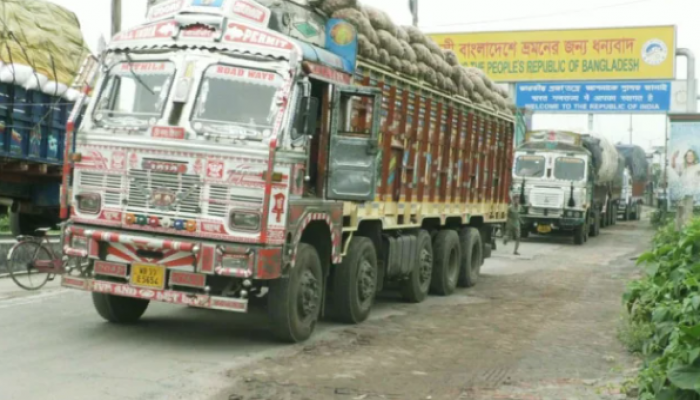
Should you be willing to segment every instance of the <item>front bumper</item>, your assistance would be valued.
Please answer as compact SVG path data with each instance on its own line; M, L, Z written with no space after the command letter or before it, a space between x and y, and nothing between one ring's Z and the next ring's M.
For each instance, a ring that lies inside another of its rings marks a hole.
M65 228L63 242L63 254L68 256L129 264L134 263L146 263L163 265L169 268L192 266L194 272L207 275L216 275L240 278L268 280L281 277L285 260L282 246L258 246L239 243L217 242L194 240L165 239L142 235L135 235L121 231L110 231L81 226L72 225ZM88 248L78 249L71 247L73 237L85 238ZM156 257L139 256L141 252L154 253Z
M80 278L64 275L61 281L63 287L80 290L113 295L181 305L191 306L201 308L244 313L248 311L248 300L244 299L225 297L212 296L204 294L199 294L181 291L149 289L133 287L127 283L118 283L93 279Z
M122 231L112 231L83 226L70 225L63 231L63 256L91 264L90 276L63 276L62 286L74 289L190 306L240 312L247 312L249 288L254 280L269 280L281 277L286 260L281 246L266 247L239 243L215 242L200 240L180 240L189 238L166 238L140 235ZM135 264L157 266L163 270L162 280L157 289L131 285L133 268ZM78 248L70 247L76 243Z
M538 225L548 225L553 226L554 229L565 230L571 230L579 226L584 225L586 219L582 218L558 218L530 216L525 215L520 217L524 224L525 225L534 227Z

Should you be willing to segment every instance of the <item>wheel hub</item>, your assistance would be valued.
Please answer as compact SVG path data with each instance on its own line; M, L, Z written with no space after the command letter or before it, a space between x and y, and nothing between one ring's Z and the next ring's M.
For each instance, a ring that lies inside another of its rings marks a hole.
M432 273L432 258L430 253L426 249L422 249L420 259L420 272L419 276L421 284L423 284L429 281L431 277Z
M319 303L319 289L318 281L314 275L309 271L307 269L302 275L300 282L300 288L298 298L298 302L300 314L304 318L310 317L316 315Z
M358 285L358 295L361 303L365 303L373 298L376 288L376 273L375 269L369 261L365 259L361 263L359 268Z

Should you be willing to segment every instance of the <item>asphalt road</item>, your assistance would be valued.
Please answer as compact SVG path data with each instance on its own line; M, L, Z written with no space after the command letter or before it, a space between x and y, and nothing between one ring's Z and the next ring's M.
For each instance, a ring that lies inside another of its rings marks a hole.
M250 372L246 366L264 358L272 358L296 351L301 347L277 344L268 331L266 318L262 312L245 315L191 309L152 302L141 323L133 326L118 326L105 323L93 310L90 294L62 289L54 282L40 292L30 293L19 291L8 278L0 280L0 400L83 400L117 399L121 400L194 399L209 399L228 387L235 370ZM536 239L521 246L522 258L533 261L514 264L510 256L501 248L487 264L482 272L495 275L526 272L522 268L538 269L537 257L565 251L571 248L568 240L543 241ZM431 298L423 305L406 305L389 298L380 300L372 315L374 320L405 313L406 307L424 307L470 301L470 296L454 296L450 298ZM331 323L322 323L311 343L332 339L348 327ZM599 255L600 262L606 262L620 254ZM612 240L610 236L605 235L597 240Z

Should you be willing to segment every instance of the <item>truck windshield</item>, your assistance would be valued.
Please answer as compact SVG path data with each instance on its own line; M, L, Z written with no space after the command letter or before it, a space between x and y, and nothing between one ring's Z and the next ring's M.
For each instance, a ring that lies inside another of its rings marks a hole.
M234 135L242 139L250 139L259 140L270 134L273 122L271 118L275 103L275 95L282 83L282 77L274 72L223 65L215 65L208 68L205 72L192 116L193 128L199 133L213 133Z
M582 159L570 157L560 157L556 159L554 173L555 178L560 180L575 181L583 180L585 173L585 163Z
M172 62L162 61L150 61L146 62L130 62L118 63L109 70L107 77L93 114L96 121L110 124L147 126L151 118L159 118L162 114L175 71L175 67Z
M522 177L543 177L545 172L545 158L541 156L519 156L516 161L516 175Z

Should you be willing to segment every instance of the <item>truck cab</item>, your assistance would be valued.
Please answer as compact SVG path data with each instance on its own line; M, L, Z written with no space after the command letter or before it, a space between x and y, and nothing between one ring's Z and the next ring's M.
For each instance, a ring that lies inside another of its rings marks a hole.
M522 235L526 236L530 233L549 234L555 231L570 232L574 234L575 241L581 245L586 238L588 227L587 221L591 204L591 196L592 188L591 153L580 145L577 137L560 133L543 136L529 134L527 141L516 150L513 168L513 180L512 195L520 196L521 207Z

